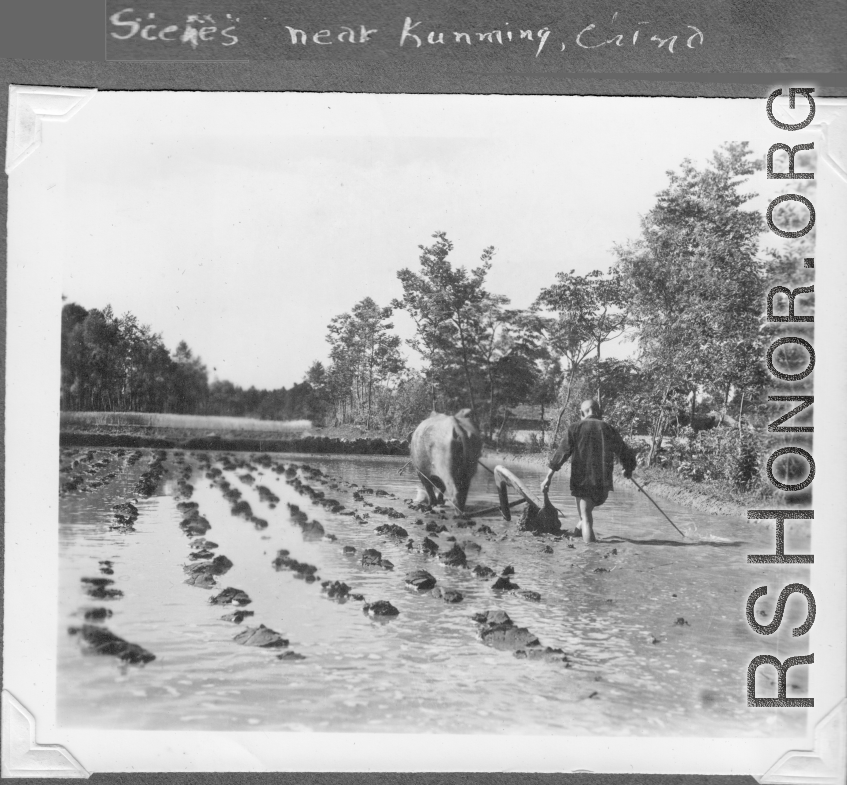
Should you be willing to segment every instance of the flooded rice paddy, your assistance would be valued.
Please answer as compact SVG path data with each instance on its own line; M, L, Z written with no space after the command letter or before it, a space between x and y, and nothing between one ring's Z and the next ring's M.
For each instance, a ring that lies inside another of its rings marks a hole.
M596 546L569 537L533 536L495 513L468 521L448 510L427 512L409 508L418 485L404 458L221 454L82 449L63 451L60 514L59 721L70 726L152 729L717 736L788 735L803 731L805 712L747 708L744 687L748 662L759 653L784 657L807 652L789 633L805 616L805 600L791 597L780 632L766 639L751 632L744 618L747 595L759 585L771 588L755 609L768 622L781 587L806 575L803 565L747 565L747 554L774 552L773 528L705 514L657 500L687 536L683 541L644 496L618 489L595 514ZM468 501L469 511L497 504L491 475L479 469ZM564 514L563 526L573 529L575 515L565 476L558 475L550 497ZM809 552L808 537L801 526L788 526L787 552ZM442 592L417 591L405 581L414 570L425 570ZM805 667L789 670L789 697L806 696ZM541 483L543 466L511 466L532 488ZM774 696L774 670L760 668L758 695ZM228 587L242 591L230 605L223 603ZM506 613L490 617L488 625L472 618L490 611ZM452 565L459 546L467 566ZM505 590L491 588L506 572Z

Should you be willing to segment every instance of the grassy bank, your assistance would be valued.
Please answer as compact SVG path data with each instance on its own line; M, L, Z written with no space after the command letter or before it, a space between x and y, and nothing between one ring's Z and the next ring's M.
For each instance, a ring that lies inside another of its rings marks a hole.
M324 427L313 425L309 420L277 421L235 417L125 412L62 412L60 416L60 430L66 434L91 434L125 439L134 437L172 441L200 438L242 439L246 438L269 441L284 441L307 437L324 438L350 441L381 439L387 441L394 440L390 434L351 425Z
M309 420L282 421L264 420L250 418L137 412L87 412L65 411L60 413L60 423L62 430L83 429L95 432L101 429L122 429L144 431L162 429L173 431L195 432L200 431L229 432L257 432L280 435L285 434L298 434L311 429L312 425Z
M401 441L356 428L316 428L308 421L269 421L244 418L162 414L94 412L63 412L61 416L60 447L78 447L176 449L257 452L289 452L315 454L407 455L409 447Z

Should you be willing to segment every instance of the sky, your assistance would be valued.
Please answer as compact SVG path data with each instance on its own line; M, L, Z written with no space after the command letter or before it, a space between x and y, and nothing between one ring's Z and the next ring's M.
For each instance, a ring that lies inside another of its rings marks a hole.
M748 140L762 157L774 138L762 100L527 96L394 96L287 93L140 93L100 92L68 124L45 126L45 135L62 133L64 148L64 296L88 308L111 306L119 315L129 310L160 334L169 349L184 339L216 377L246 387L275 388L299 382L313 360L327 360L326 325L368 295L383 306L402 294L396 271L418 266L419 244L429 244L433 231L445 231L454 244L453 264L475 266L484 247L497 248L488 289L509 296L514 307L527 307L559 271L605 269L614 262L613 245L638 237L640 220L666 182L666 173L687 157L701 163L725 140ZM778 188L761 173L752 187L764 194L750 205L762 209ZM399 311L393 322L404 339L412 336L412 320ZM630 342L605 351L619 357L634 350Z

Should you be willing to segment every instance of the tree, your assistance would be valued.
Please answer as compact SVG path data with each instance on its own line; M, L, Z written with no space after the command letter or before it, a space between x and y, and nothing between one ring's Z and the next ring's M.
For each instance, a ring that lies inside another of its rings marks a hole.
M209 387L208 408L208 413L217 416L245 416L245 411L243 397L243 390L227 380L214 380Z
M498 431L497 442L501 439L508 415L508 407L513 407L525 402L541 403L542 409L548 397L542 388L546 374L550 374L552 360L545 341L543 318L531 311L513 310L501 310L501 316L489 341L490 348L484 353L484 365L489 383L489 439L493 434L495 414L502 406L503 414Z
M557 273L555 284L542 290L535 302L535 308L551 311L556 317L548 322L550 348L568 361L568 387L558 416L554 437L555 442L564 414L567 410L576 376L583 361L594 351L599 363L602 344L622 335L628 325L625 304L625 288L617 268L612 268L605 275L597 269L583 276L576 275L574 271ZM599 403L602 399L601 382L597 376L596 396Z
M208 385L207 370L202 361L183 340L171 354L157 333L129 312L117 319L110 307L88 310L74 303L65 303L62 312L60 406L65 410L172 412L190 414L209 414L223 416L247 416L274 420L303 419L322 416L328 375L319 363L311 368L305 382L273 390L243 389L227 381L216 380ZM319 388L316 393L309 379Z
M472 372L473 383L480 397L484 395L488 402L487 435L492 439L498 412L503 408L503 416L498 432L502 434L509 408L522 402L522 395L517 393L520 388L528 397L540 374L535 364L541 355L539 319L535 314L504 308L508 301L505 296L489 294L484 300L469 310L466 333L469 349L469 366Z
M815 256L816 227L812 227L803 237L786 239L780 250L769 249L766 261L767 281L777 282L789 288L812 285L814 275L814 268L805 267L804 260ZM808 210L804 207L800 207L796 201L791 200L780 203L775 209L772 217L775 224L781 229L794 232L804 229L808 220ZM817 179L799 179L786 181L784 191L802 195L814 204L817 187ZM815 172L817 157L815 150L798 151L795 157L795 172ZM787 153L781 152L775 156L774 167L775 171L787 171ZM803 300L809 306L803 308L803 313L812 311L812 298L808 297Z
M304 381L312 389L310 419L316 419L324 423L332 405L332 399L330 393L330 380L326 367L319 361L314 361L306 372Z
M219 416L249 417L272 420L296 420L321 418L320 402L316 400L316 394L308 380L294 385L289 389L283 387L272 390L257 389L253 387L246 390L226 380L214 380L209 387L208 399L204 406L206 413Z
M485 279L491 267L494 250L492 246L484 249L480 258L480 266L469 271L463 267L454 267L447 258L454 246L443 231L432 234L435 241L431 246L419 246L421 273L404 268L397 273L403 288L403 298L392 302L393 307L406 310L415 322L417 329L416 336L408 343L422 355L427 365L426 373L431 385L432 409L436 408L435 389L439 384L450 397L455 397L448 383L454 366L460 370L464 385L464 394L476 416L475 376L479 370L480 348L486 341L486 334L494 333L498 317L497 309L509 301L504 297L490 295L485 288Z
M529 398L530 402L540 407L541 436L540 441L541 446L545 445L546 422L545 417L545 407L555 404L558 398L558 392L562 385L563 376L559 359L548 351L546 345L541 344L542 352L536 363L538 370L538 381Z
M767 290L774 286L782 286L790 290L805 289L796 295L795 310L797 316L811 316L815 312L813 288L814 282L814 268L805 266L805 260L815 257L816 226L802 237L786 239L778 249L772 248L768 249L765 262ZM787 231L800 231L806 226L808 219L808 210L792 200L778 204L773 214L774 223L780 228ZM806 366L808 359L806 351L796 344L786 344L781 347L778 355L779 363L789 373L797 372ZM803 195L814 204L818 181L814 179L787 180L784 190ZM795 172L813 172L816 168L816 151L798 151L795 160ZM812 342L814 337L814 322L807 321L790 323L791 334ZM767 323L765 332L767 340L772 342L784 329L786 323ZM774 297L774 314L783 315L787 313L787 298L783 292ZM782 152L775 158L774 171L786 171L787 154ZM774 379L769 383L776 388L797 386L793 383Z
M389 387L383 386L377 387L377 393L380 427L398 437L404 439L409 438L413 429L430 413L428 385L425 378L418 371L406 370L397 376L396 383Z
M620 275L625 286L631 319L636 328L644 371L653 379L656 404L668 403L681 389L689 390L691 417L695 412L698 390L706 385L745 386L754 380L746 372L761 354L757 343L761 321L762 266L756 253L763 222L761 214L741 207L755 195L739 189L762 164L752 158L747 142L724 144L701 170L686 158L678 172L668 172L669 185L658 194L656 205L642 218L640 239L615 247ZM660 439L666 413L660 404L654 439Z
M208 376L206 368L200 357L195 357L185 341L180 341L174 353L175 370L172 388L174 392L175 404L175 411L182 413L198 412L204 410L208 395Z
M133 411L198 413L204 409L208 391L206 368L183 341L172 357L159 336L129 312L117 319L110 307L88 310L74 303L63 305L62 320L62 351L61 404L63 409L111 411Z
M327 339L331 348L332 372L338 393L345 391L354 395L358 411L364 410L365 428L371 428L375 384L385 382L404 368L404 361L399 352L400 338L392 333L393 325L389 320L392 314L391 307L379 307L369 296L354 306L351 312L334 317L329 325Z
M82 380L86 377L88 356L83 338L83 325L88 315L88 310L74 303L67 303L62 307L61 326L61 389L60 404L62 409L77 410L85 407L82 398Z

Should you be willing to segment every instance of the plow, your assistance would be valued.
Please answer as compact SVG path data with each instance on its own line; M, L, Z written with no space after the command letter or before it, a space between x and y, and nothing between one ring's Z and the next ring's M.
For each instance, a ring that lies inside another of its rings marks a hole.
M527 487L512 471L501 465L497 465L493 470L485 468L492 471L497 488L500 505L469 514L474 518L499 510L506 521L512 521L512 509L518 506L523 506L518 522L519 530L541 534L561 534L560 512L550 501L546 490L540 498ZM509 487L521 497L514 501L509 502Z

